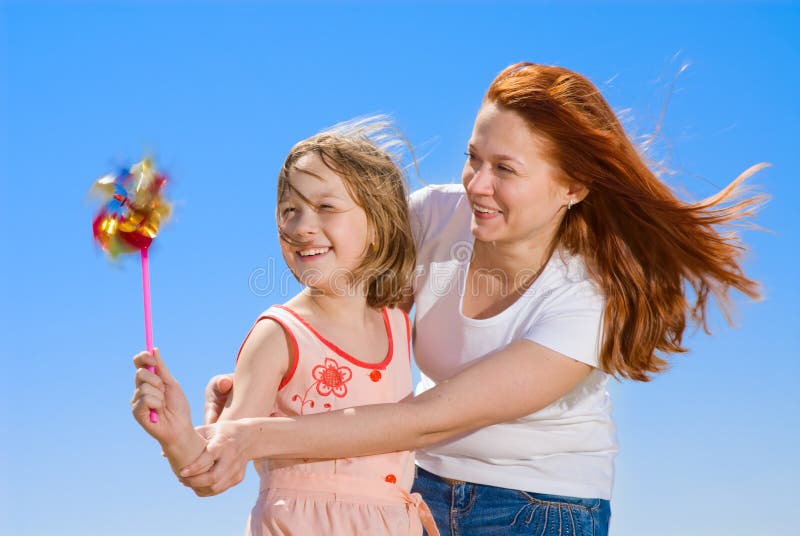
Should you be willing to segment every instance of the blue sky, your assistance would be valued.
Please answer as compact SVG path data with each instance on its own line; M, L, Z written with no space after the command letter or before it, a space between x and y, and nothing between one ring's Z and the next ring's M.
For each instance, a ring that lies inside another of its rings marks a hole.
M155 443L138 428L128 412L134 374L129 358L144 346L139 268L134 257L113 267L94 249L89 226L95 208L85 196L95 178L150 151L170 177L176 216L159 237L151 255L155 340L190 396L199 423L202 388L212 374L231 369L235 353L253 318L270 304L287 300L297 289L293 283L266 288L263 283L282 274L273 219L275 175L291 144L339 120L374 112L390 113L423 155L421 176L428 183L457 181L472 121L486 86L503 66L521 60L563 65L591 77L622 116L632 137L652 133L664 102L671 100L655 155L677 172L666 179L685 196L696 199L709 195L757 161L774 164L750 182L773 197L757 219L769 232L747 232L746 271L764 284L764 301L752 303L736 295L739 328L728 327L717 310L710 319L714 337L689 332L690 355L677 357L671 370L648 384L617 382L611 387L620 442L611 533L617 536L772 534L794 529L800 396L799 289L791 252L798 249L798 76L800 9L797 2L499 3L398 3L120 2L5 2L0 2L0 226L4 230L0 322L4 376L0 397L0 533L14 535L240 534L257 491L257 478L251 471L243 485L217 498L199 499L175 482ZM670 82L685 63L689 65L670 93Z

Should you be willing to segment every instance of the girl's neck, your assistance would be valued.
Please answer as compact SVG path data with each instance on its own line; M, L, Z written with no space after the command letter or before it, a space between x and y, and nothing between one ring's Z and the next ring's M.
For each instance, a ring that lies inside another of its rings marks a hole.
M389 330L381 310L367 306L365 296L327 295L307 289L285 304L306 320L323 337L334 344L348 354L363 362L370 363L381 363L390 355L391 343L389 336Z
M345 324L355 326L362 326L367 324L371 315L375 314L376 310L368 306L364 295L354 292L351 296L346 291L335 296L319 292L306 288L298 297L301 303L308 311L312 315L324 320L329 323Z

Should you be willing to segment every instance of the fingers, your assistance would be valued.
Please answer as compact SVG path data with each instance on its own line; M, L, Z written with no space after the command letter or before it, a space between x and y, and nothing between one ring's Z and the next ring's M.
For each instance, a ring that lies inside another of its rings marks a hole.
M174 381L174 379L166 366L160 356L160 350L156 347L152 354L148 352L141 352L135 355L133 359L134 366L138 369L145 369L148 367L154 367L160 377L169 383Z
M216 431L216 427L213 424L211 425L196 426L195 429L201 436L207 440L209 440L215 435Z
M131 401L132 405L139 402L154 403L158 405L151 405L150 408L157 409L163 407L165 399L163 390L149 384L142 384L135 389L133 397Z
M233 386L233 374L225 374L217 377L219 378L216 384L216 388L219 393L224 395L230 392Z
M135 368L145 368L149 366L156 366L156 361L155 357L148 352L144 351L139 353L134 356L133 361Z
M207 385L205 390L206 400L213 400L222 396L226 396L232 388L233 384L233 374L222 374L213 376Z
M137 419L142 422L149 422L149 415L150 409L161 410L165 407L165 399L163 391L149 384L142 384L135 389L131 404L132 412Z
M183 484L192 488L197 496L204 497L217 495L238 484L244 479L244 471L230 467L230 464L223 459L219 459L209 471L192 477L184 477L180 479Z
M205 393L204 423L213 424L218 420L223 408L226 404L229 394L233 386L233 374L224 374L215 376L210 380L206 388Z
M211 437L203 454L194 462L181 471L181 482L194 490L196 495L203 497L218 494L239 483L244 479L247 462L240 454L237 449L232 449L230 439L225 433L219 434L217 427L211 426L197 427L198 432L206 438Z
M193 462L187 466L180 470L180 474L182 478L196 476L207 472L213 467L215 462L213 457L207 450L203 450L202 454Z
M176 383L173 377L161 358L159 348L154 348L153 354L156 362L155 367L158 374L167 383Z
M135 378L135 384L137 388L142 385L150 385L162 391L165 389L164 383L160 377L146 368L139 368L136 373Z

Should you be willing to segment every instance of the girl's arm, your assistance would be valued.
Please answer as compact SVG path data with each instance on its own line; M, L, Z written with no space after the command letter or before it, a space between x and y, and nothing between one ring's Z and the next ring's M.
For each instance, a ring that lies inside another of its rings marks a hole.
M294 357L294 348L290 346L289 337L277 322L265 318L255 324L241 348L234 371L233 388L228 396L226 404L219 418L219 422L251 417L266 417L273 406L280 383L289 368L289 363Z
M233 388L227 396L227 402L220 415L218 422L222 424L234 424L239 419L251 417L266 417L273 406L280 383L287 372L291 359L297 359L296 350L290 343L289 336L277 322L265 320L257 322L247 337L239 353L233 377ZM236 467L229 477L232 483L224 488L226 489L242 481L245 475L247 461ZM213 463L213 459L204 451L197 460L188 460L184 465L194 461L193 466L209 468Z
M249 459L264 457L277 458L333 458L366 455L425 447L486 426L515 419L536 412L564 396L588 376L592 367L528 340L513 343L420 395L394 404L372 405L290 419L247 419L233 423L223 423L200 430L211 439L205 454L182 472L184 483L192 487L199 496L216 494L236 483L235 476L238 467L246 464ZM215 465L210 471L200 474L212 461Z
M137 369L136 389L132 403L134 417L148 433L158 440L176 475L179 469L196 460L204 450L207 441L192 427L190 408L182 389L172 376L156 350L153 356L146 352L139 354L133 359ZM219 420L229 420L241 417L266 417L273 404L279 383L288 368L289 358L289 347L282 328L273 321L256 322L240 352L235 371L236 386L231 394ZM149 408L156 409L159 415L159 423L149 423ZM156 366L157 375L147 370L146 366Z
M191 420L190 407L183 391L160 357L159 349L155 349L153 354L143 352L134 356L134 365L138 368L135 381L136 387L131 403L133 415L140 425L161 444L162 450L168 459L173 470L177 475L180 468L198 458L205 448L206 440L194 430ZM150 409L155 409L158 414L158 423L150 422ZM158 374L148 371L147 366L155 366Z

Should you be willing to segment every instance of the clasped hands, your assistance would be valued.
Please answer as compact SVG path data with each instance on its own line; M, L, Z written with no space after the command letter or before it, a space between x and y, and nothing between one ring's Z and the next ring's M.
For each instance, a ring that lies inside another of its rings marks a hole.
M238 421L217 422L230 394L233 384L233 374L218 375L211 379L205 391L205 425L196 428L192 426L189 404L178 382L173 378L156 349L153 353L143 352L136 355L133 361L136 368L135 389L131 404L133 416L141 426L160 443L164 453L182 483L193 490L197 496L210 496L218 494L243 481L249 459L246 454L248 441L247 427ZM150 409L156 410L159 418L157 423L151 423L149 416ZM155 366L157 374L148 370L147 366Z

